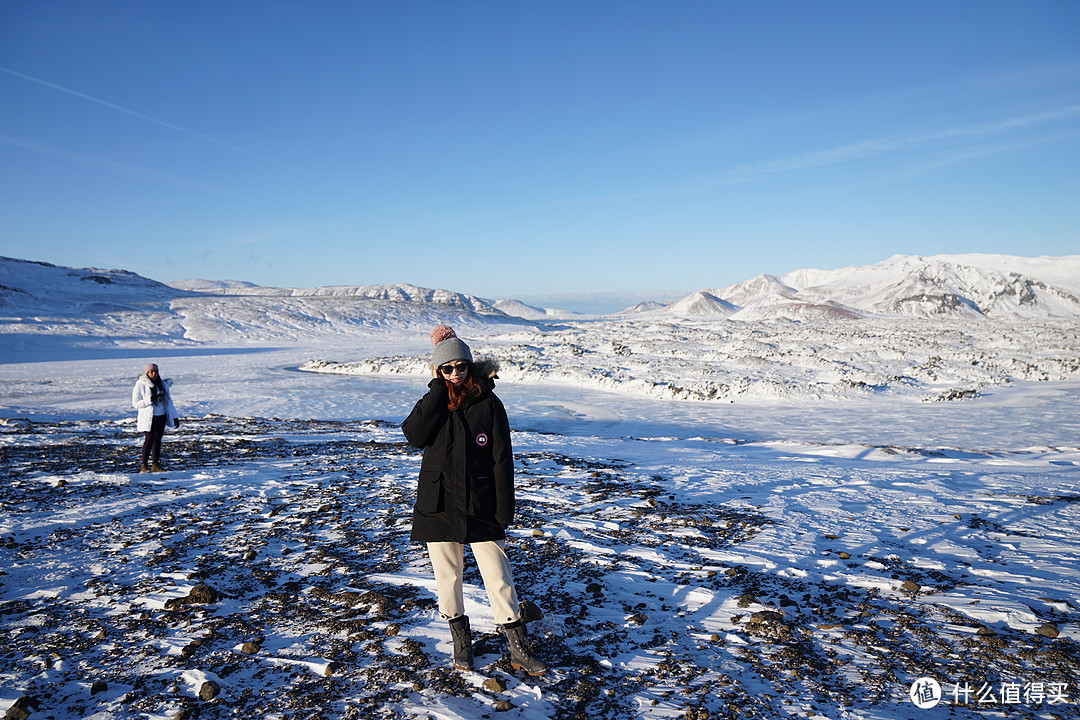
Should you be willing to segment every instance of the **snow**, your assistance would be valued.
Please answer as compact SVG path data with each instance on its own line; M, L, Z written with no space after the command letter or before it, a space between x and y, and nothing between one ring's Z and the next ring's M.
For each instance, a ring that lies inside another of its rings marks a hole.
M1074 717L1080 661L1080 320L1075 316L978 313L972 317L884 317L858 306L859 319L746 319L648 314L605 318L516 317L445 291L402 290L405 297L354 291L266 292L237 283L185 282L179 290L121 271L71 269L7 260L0 263L0 481L0 624L8 641L0 668L0 712L30 706L31 717L171 718L187 707L206 717L362 717L491 718L502 700L518 718L824 717L869 720L896 718ZM476 673L449 669L449 629L436 615L432 574L421 547L408 543L408 521L420 452L406 445L397 425L426 388L431 326L452 324L478 355L500 360L499 392L513 425L520 509L508 543L520 592L547 613L529 629L552 672L537 679L515 674L505 659L478 574L466 575L466 603L478 640ZM160 363L185 422L165 440L166 474L134 474L138 441L128 400L136 374L149 361ZM755 297L800 295L838 281L820 271L747 281L738 297L706 292L745 311ZM1009 269L1061 288L1072 276L1038 276L1073 260L976 257L991 272ZM885 296L896 275L856 284L850 271L844 293L800 305L857 307L852 297ZM921 677L937 679L945 696L934 710L916 709L908 693ZM936 267L974 267L974 258L953 256Z

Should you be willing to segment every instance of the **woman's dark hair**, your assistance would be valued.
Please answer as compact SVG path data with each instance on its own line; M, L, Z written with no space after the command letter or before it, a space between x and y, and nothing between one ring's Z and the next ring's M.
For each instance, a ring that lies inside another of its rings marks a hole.
M470 400L478 398L483 393L484 387L478 377L476 377L474 364L470 364L469 372L465 380L458 387L446 380L446 384L448 389L448 409L453 412L461 408Z

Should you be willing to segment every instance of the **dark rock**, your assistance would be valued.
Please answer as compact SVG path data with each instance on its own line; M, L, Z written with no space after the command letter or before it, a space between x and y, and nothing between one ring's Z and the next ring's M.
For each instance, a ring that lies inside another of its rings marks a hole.
M199 698L205 701L209 701L212 700L220 694L221 688L219 684L214 681L205 681L200 688L199 693Z
M105 692L108 690L108 686L106 682L102 680L96 680L92 685L90 691L91 695L94 695L100 692Z
M29 696L20 696L8 709L4 716L4 720L26 720L31 716L31 711L38 710L39 708L36 698Z
M1036 634L1047 638L1054 639L1058 637L1059 633L1057 626L1052 623L1047 623L1040 626L1035 630Z
M240 647L240 652L247 655L252 655L257 654L261 648L259 643L248 641L250 642L244 642Z
M520 616L522 621L527 623L544 619L544 613L536 604L529 600L525 600L519 603Z
M176 609L188 605L198 605L215 603L220 596L220 593L205 583L199 583L192 588L188 595L182 598L173 598L165 602L165 609L170 610Z

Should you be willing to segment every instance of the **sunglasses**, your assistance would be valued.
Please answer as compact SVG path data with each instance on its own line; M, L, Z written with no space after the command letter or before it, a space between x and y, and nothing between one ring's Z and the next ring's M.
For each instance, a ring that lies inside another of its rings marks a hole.
M470 367L468 363L463 362L453 365L447 364L443 365L438 368L441 373L447 376L452 375L455 371L462 374L466 373Z

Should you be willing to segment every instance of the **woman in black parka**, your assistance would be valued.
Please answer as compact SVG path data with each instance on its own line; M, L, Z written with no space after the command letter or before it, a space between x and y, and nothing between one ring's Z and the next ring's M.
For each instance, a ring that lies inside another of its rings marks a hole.
M496 366L491 362L473 363L471 351L448 326L440 325L430 334L434 348L430 389L417 403L401 427L410 444L424 449L413 515L411 539L426 543L435 575L440 615L449 620L454 646L454 666L472 670L473 657L471 632L463 601L463 549L468 543L480 570L495 620L509 639L512 666L537 676L546 670L544 663L531 655L504 542L506 530L514 516L514 469L509 424L503 404L493 392Z

